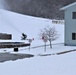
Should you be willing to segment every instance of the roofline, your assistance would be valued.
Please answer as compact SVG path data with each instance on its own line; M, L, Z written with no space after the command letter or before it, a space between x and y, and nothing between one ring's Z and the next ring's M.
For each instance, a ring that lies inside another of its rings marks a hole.
M72 3L68 5L61 8L59 9L61 10L65 10L72 6L76 5L76 2Z

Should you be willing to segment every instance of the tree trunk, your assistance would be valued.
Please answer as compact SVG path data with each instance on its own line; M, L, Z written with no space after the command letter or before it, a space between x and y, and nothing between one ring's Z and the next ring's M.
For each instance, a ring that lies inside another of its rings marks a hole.
M49 40L50 44L50 48L52 48L51 40L50 42Z

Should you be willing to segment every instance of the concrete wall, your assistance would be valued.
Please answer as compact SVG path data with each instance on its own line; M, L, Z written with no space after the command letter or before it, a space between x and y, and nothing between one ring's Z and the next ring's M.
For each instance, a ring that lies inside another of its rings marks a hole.
M76 40L72 40L72 33L76 33L76 19L73 19L72 16L72 12L76 12L76 5L75 5L71 7L69 7L69 8L65 10L65 45L76 45Z

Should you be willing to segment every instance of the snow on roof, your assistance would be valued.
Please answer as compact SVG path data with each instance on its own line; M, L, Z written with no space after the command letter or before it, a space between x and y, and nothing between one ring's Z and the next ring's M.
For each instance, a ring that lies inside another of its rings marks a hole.
M64 10L75 5L76 5L76 2L73 3L68 5L61 8L60 9L60 10Z

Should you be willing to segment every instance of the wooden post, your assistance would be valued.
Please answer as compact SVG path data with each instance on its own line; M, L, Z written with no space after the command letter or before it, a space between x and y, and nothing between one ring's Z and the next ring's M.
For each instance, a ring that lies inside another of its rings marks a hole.
M14 52L18 52L18 48L14 48Z

